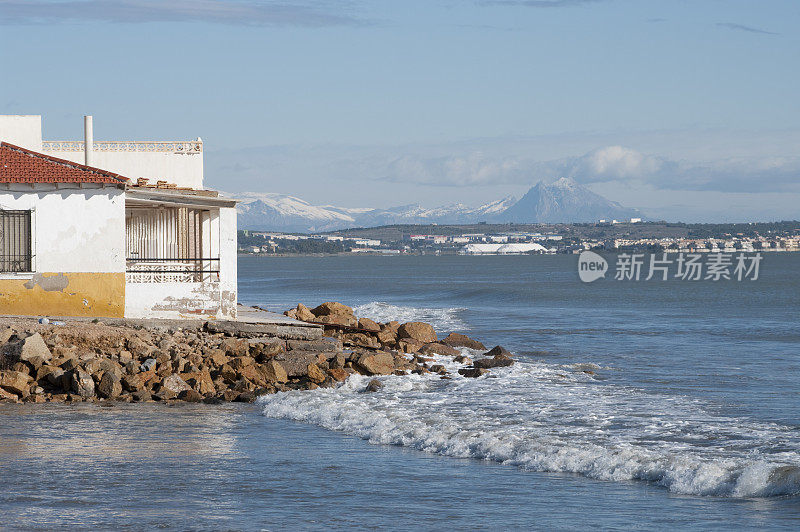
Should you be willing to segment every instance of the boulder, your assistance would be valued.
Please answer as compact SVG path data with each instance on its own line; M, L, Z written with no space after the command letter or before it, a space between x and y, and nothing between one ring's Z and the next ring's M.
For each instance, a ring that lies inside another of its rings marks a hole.
M461 355L461 352L453 347L443 343L430 343L422 346L418 351L420 354L430 355L434 354L455 357Z
M230 357L227 356L223 350L219 349L214 349L210 351L207 359L212 365L216 367L224 365L230 361Z
M70 391L75 394L83 398L91 397L95 395L95 384L91 375L78 367L70 373Z
M397 336L399 340L406 339L412 339L422 343L426 343L437 342L437 337L434 328L429 324L422 322L408 322L399 327Z
M311 364L315 364L320 361L320 356L315 353L295 352L285 353L274 358L283 367L290 378L307 377L308 367Z
M468 378L477 378L490 372L487 369L479 368L463 368L458 370L458 373Z
M397 346L399 350L405 353L415 353L419 351L425 344L419 341L409 338L397 341Z
M37 333L24 339L19 344L19 348L18 357L20 361L27 362L37 357L43 361L43 363L48 362L53 358L52 354L40 334Z
M190 388L191 389L184 390L177 394L177 398L184 401L189 402L202 402L204 397L196 391Z
M457 333L450 333L446 338L442 340L442 343L454 347L463 347L478 350L484 350L487 348L480 341L474 340L463 334Z
M230 367L239 372L246 367L255 365L255 359L251 357L247 356L240 356L232 359L229 363Z
M380 381L376 379L372 379L367 385L364 391L367 393L377 392L378 391L383 387L383 383Z
M353 310L352 308L337 302L326 302L311 310L311 312L315 317L337 315L353 315Z
M176 395L185 390L190 389L190 387L180 376L175 374L171 374L165 378L162 382L162 390L166 390Z
M466 365L470 365L474 362L468 357L463 355L459 355L453 359L455 361L454 362Z
M32 380L30 376L22 372L7 370L9 371L0 371L0 387L7 391L24 397L29 394L30 384Z
M339 339L330 337L323 337L322 339L316 340L287 340L286 344L289 350L312 351L327 353L340 353L342 350L342 343Z
M111 371L106 371L103 375L97 387L97 394L101 397L110 399L117 398L122 392L122 385L119 377Z
M156 359L152 358L147 358L141 365L141 371L143 372L147 372L155 369L157 363Z
M320 384L324 382L326 378L326 374L315 364L309 364L307 370L307 376L309 380L317 384Z
M0 329L0 345L7 343L10 339L14 336L15 332L12 328L8 327L4 327L6 328Z
M275 382L284 383L288 381L288 375L281 363L273 359L274 360L269 360L260 366L260 369L266 381L273 383Z
M128 392L134 392L142 390L144 387L144 383L138 374L129 375L131 374L123 376L124 377L120 380L124 390Z
M391 374L394 370L394 359L390 353L386 352L377 352L375 353L365 353L358 356L354 362L358 369L363 371L370 375L386 375Z
M504 358L509 359L513 358L510 352L501 346L497 345L490 350L484 353L484 357Z
M220 347L228 356L235 357L247 355L249 351L249 344L247 340L233 337L224 338Z
M142 402L151 401L152 397L151 393L147 390L139 390L132 393L131 397L134 402Z
M473 366L476 368L482 368L487 369L499 367L504 367L513 365L514 363L513 359L509 358L484 358L473 361Z
M349 327L356 327L358 323L356 316L345 314L335 314L333 315L324 315L316 317L315 322L328 325L339 325Z
M6 401L13 402L18 402L18 397L17 395L2 388L0 388L0 402Z
M295 309L295 318L301 321L310 322L315 321L316 315L304 305L300 302Z
M358 326L359 328L374 332L378 332L382 329L380 325L374 321L368 318L360 318L358 321Z
M258 361L263 361L286 351L286 344L282 339L268 338L257 338L249 341L250 345L249 353L251 357Z
M347 373L344 369L338 368L330 368L328 371L328 375L334 380L338 382L343 382L349 377L349 373Z

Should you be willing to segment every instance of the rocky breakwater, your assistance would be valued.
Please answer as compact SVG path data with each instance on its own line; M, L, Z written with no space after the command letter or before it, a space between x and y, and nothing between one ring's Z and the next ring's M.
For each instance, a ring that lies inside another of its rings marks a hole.
M363 357L378 356L386 360L390 357L396 361L396 366L391 373L400 375L408 372L420 374L437 373L444 378L450 378L449 373L442 364L437 364L434 355L448 357L462 366L457 372L464 377L479 377L488 373L493 368L509 366L515 363L511 354L499 345L487 351L483 343L460 333L452 332L440 340L433 326L423 322L413 322L401 323L397 321L378 323L370 319L356 317L352 308L337 302L327 302L313 308L300 304L295 308L285 312L286 316L303 321L323 325L326 336L339 340L352 354L352 366L357 372L364 368L359 361ZM470 356L476 356L474 363Z
M299 320L322 324L326 336L310 339L277 333L271 334L231 322L154 323L142 324L118 320L106 322L70 321L58 324L42 324L33 319L0 317L0 402L177 401L216 403L233 401L250 402L260 395L291 390L306 390L337 386L353 374L370 376L438 373L444 380L452 376L436 358L448 357L459 366L458 373L466 377L479 377L494 368L513 364L510 354L499 346L487 351L483 344L462 334L452 333L440 340L432 325L420 322L400 323L396 322L380 323L354 316L352 308L330 301L312 309L301 304L286 314ZM381 382L374 380L365 391L378 391Z

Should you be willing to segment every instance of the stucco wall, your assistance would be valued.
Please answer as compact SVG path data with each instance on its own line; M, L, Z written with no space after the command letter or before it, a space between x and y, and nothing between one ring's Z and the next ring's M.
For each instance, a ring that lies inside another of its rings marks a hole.
M98 188L55 188L51 185L38 185L33 189L26 185L15 185L9 190L0 190L0 209L32 210L31 221L33 264L33 273L0 273L0 314L104 316L121 317L124 311L125 289L124 275L125 261L124 191L116 187Z
M169 152L123 151L102 151L94 150L92 166L114 172L129 178L134 182L141 177L150 179L151 184L155 184L157 180L163 180L185 188L202 189L203 185L203 152L187 154ZM52 156L82 164L84 163L84 151L47 151L42 152ZM36 150L41 151L41 144Z
M0 141L7 142L14 145L36 151L40 151L42 146L41 121L41 115L0 115Z

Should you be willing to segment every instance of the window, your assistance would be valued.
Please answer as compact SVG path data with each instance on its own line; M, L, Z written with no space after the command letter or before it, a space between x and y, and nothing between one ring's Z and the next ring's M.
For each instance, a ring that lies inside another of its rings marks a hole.
M151 282L197 282L217 280L219 271L219 258L212 255L211 222L211 213L207 210L177 207L149 207L147 208L127 208L126 213L127 265L126 269L128 282L146 283Z
M0 272L32 272L31 216L31 210L0 210Z

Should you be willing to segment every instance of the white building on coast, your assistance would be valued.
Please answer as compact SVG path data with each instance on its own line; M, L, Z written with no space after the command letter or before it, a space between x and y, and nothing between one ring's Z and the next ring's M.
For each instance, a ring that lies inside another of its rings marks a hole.
M41 116L0 116L0 314L71 316L198 318L233 318L237 315L236 202L203 187L203 149L202 140L145 142L94 141L91 116L85 118L84 141L42 141Z

